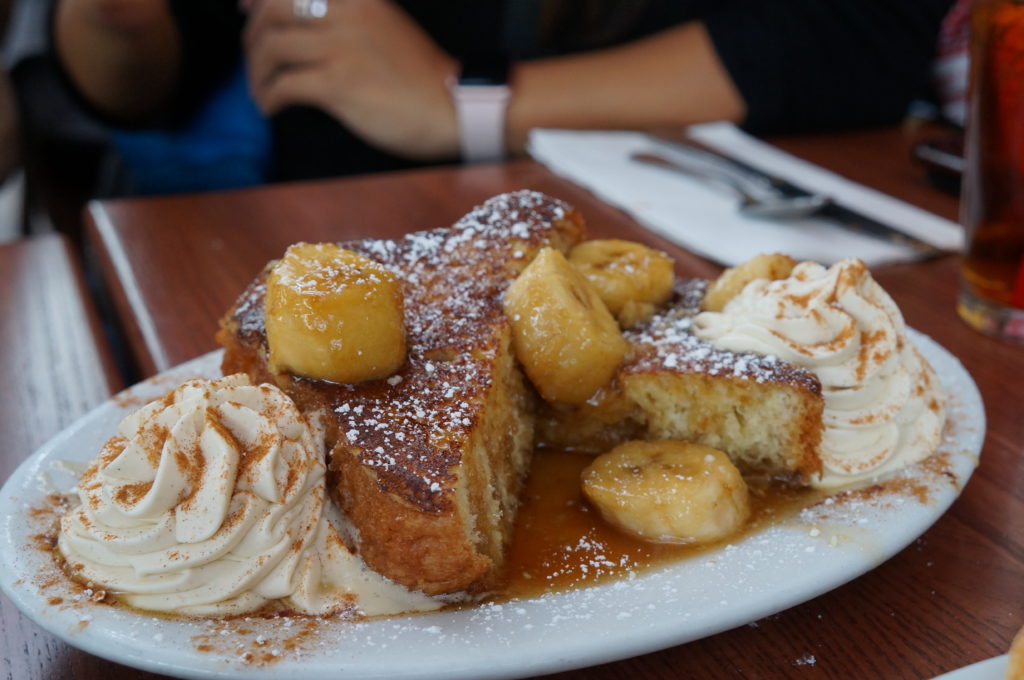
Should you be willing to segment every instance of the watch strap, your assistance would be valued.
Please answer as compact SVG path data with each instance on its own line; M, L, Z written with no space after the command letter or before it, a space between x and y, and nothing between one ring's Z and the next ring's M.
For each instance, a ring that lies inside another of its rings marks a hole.
M507 83L509 68L508 58L493 53L470 53L463 56L461 72L457 82L452 83L451 91L456 112L462 158L467 163L503 160L505 156L505 120L511 91Z
M453 95L457 119L462 157L463 161L471 163L502 160L505 156L505 120L511 89L505 84L459 84L455 85Z

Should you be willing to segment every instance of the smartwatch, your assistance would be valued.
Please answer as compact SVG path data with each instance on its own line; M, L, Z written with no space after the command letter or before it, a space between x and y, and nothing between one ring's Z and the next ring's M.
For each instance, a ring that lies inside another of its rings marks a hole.
M470 163L502 160L505 156L505 120L510 94L508 83L509 61L497 55L471 55L463 60L460 76L450 87L456 112L462 158L464 162Z

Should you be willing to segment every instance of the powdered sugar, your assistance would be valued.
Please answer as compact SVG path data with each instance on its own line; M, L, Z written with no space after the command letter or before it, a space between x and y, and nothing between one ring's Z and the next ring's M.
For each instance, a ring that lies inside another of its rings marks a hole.
M523 191L493 197L448 228L417 232L395 241L367 239L341 245L376 261L404 281L406 336L409 342L406 365L384 381L322 387L329 408L335 413L340 431L362 462L381 473L377 481L425 508L445 507L451 500L445 497L454 479L451 471L458 465L461 449L457 444L480 419L493 377L507 323L501 309L501 295L520 269L522 253L550 243L559 234L553 223L568 216L568 205L537 192ZM255 343L264 343L262 302L266 286L257 279L239 300L231 319L238 324L238 335Z
M71 438L65 438L26 465L0 493L0 517L9 517L0 538L19 542L0 546L1 585L17 606L47 613L38 617L44 627L100 654L143 669L181 667L193 676L253 677L254 666L269 665L268 677L411 677L429 668L453 678L546 673L567 669L567 657L577 665L650 651L650 639L676 645L789 607L861 574L909 544L943 512L975 466L984 430L984 414L974 386L954 359L920 336L915 340L938 370L951 399L951 425L941 449L949 468L906 471L932 490L927 505L908 495L900 505L846 496L826 497L806 516L784 526L774 526L710 553L654 571L624 573L622 578L593 587L556 592L532 598L467 606L434 614L367 621L290 617L235 619L215 621L161 619L92 602L83 592L67 611L46 601L63 593L35 581L51 558L32 544L41 527L25 518L25 504L37 503L40 492L32 476L52 459L87 460L90 446L99 446L122 415L111 401ZM216 375L219 356L210 355L201 366L182 366L172 382L196 375ZM585 535L565 544L567 549L584 552L600 567L600 546ZM93 616L89 626L78 630L82 613ZM449 660L460 659L458 669Z
M673 300L668 309L641 326L624 333L635 349L622 368L624 373L642 373L669 370L675 372L689 372L754 381L760 383L776 383L799 384L819 394L821 385L811 372L779 360L774 356L732 352L719 349L695 336L692 328L693 318L699 311L707 285L707 281L692 279L677 284Z

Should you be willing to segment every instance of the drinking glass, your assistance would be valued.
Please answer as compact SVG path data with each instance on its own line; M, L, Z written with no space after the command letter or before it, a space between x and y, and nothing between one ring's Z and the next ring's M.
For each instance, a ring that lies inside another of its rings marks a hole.
M961 220L967 230L968 244L962 263L958 313L969 325L986 334L1013 342L1024 343L1024 0L974 0L971 21L971 87L967 120L965 156L966 162L961 201Z

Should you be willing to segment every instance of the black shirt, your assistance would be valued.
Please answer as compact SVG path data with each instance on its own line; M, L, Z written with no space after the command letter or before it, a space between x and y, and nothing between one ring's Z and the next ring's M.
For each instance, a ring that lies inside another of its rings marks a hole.
M486 0L399 0L399 4L448 52L457 58L469 52L497 51L513 61L599 48L635 39L691 20L703 20L720 59L746 103L748 114L743 126L756 133L820 130L896 122L905 115L909 102L930 90L930 67L942 19L952 0ZM273 141L272 179L301 179L398 169L416 165L363 142L326 113L308 107L283 111L272 119ZM183 75L174 114L180 120L217 86L237 62L245 17L237 11L237 0L172 0L172 6L184 40Z

